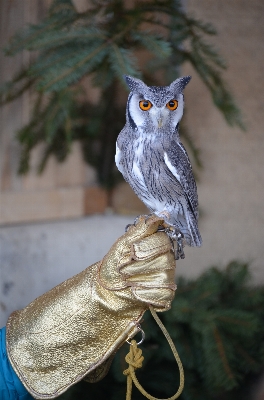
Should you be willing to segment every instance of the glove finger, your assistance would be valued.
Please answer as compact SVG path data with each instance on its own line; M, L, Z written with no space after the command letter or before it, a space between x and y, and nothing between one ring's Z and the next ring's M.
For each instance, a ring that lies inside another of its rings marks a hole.
M160 254L165 253L172 250L172 244L167 234L163 232L157 232L143 239L132 244L132 259L137 260L142 260L147 259Z
M174 253L170 251L160 255L151 259L145 260L135 261L121 267L120 272L123 277L127 278L134 275L149 274L147 273L158 271L164 271L170 269L175 270L176 264L174 256Z
M175 295L175 292L176 288L174 289L175 290L163 288L165 289L156 289L156 290L144 288L139 288L137 287L132 289L134 296L141 301L145 303L150 304L155 307L156 311L165 311L171 308L171 303Z
M135 226L131 226L127 232L123 235L123 237L127 244L132 244L135 242L139 241L145 237L149 236L156 232L157 232L158 227L163 224L164 220L161 218L153 214L149 218L143 217L145 216L140 216L138 221L136 225Z
M162 288L162 287L166 288L175 289L175 270L170 269L172 270L162 271L158 271L142 275L135 275L125 279L127 285L135 287L156 288Z

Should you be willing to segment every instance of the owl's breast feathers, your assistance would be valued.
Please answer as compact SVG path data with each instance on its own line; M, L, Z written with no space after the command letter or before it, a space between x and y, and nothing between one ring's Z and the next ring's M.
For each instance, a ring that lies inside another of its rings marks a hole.
M166 206L166 204L175 205L179 197L183 196L183 189L180 180L175 177L168 168L165 163L164 157L165 151L164 147L161 142L155 136L145 135L140 135L134 138L130 136L130 140L127 140L128 137L127 132L122 131L118 137L117 146L116 162L119 170L130 185L142 201L153 211L161 211L161 208Z
M164 142L153 135L133 135L130 128L127 125L121 132L118 138L117 143L116 163L125 180L129 183L132 188L137 195L151 211L159 215L166 211L169 216L168 220L165 216L166 222L177 227L184 234L188 244L194 246L201 246L201 239L197 225L198 215L198 199L196 186L188 156L182 144L173 140L169 142Z

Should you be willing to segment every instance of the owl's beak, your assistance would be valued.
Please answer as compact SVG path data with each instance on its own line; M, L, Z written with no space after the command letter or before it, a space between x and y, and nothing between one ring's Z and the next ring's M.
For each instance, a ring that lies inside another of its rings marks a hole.
M158 118L157 120L158 124L158 128L161 128L162 126L162 118Z

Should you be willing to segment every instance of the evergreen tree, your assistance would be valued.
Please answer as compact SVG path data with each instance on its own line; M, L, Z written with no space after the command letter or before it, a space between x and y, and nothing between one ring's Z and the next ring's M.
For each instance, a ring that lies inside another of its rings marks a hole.
M91 0L91 6L86 12L77 12L71 0L53 0L46 18L37 25L31 25L14 35L4 52L8 56L12 56L25 49L38 54L28 67L20 71L10 82L6 82L0 89L0 104L4 104L14 99L30 88L37 94L29 123L18 132L18 138L22 146L20 173L28 172L30 164L30 155L33 148L43 141L45 150L39 164L39 172L43 170L50 155L54 154L59 161L64 161L69 153L73 142L77 141L81 142L84 159L97 169L99 182L107 188L111 188L121 176L117 171L114 164L115 142L118 134L125 122L125 104L119 99L126 98L122 93L125 89L123 75L128 74L143 78L147 84L168 84L179 75L179 67L185 62L191 63L211 93L212 99L230 125L236 125L243 127L239 111L221 77L221 70L225 68L225 63L212 46L206 42L206 37L216 33L211 25L200 21L187 14L179 0L140 0L135 2L131 8L127 8L123 0ZM100 88L101 96L97 104L90 104L82 95L82 79L86 76L90 76L94 85ZM199 165L198 152L186 129L181 132ZM148 54L149 61L143 66L140 62L141 49Z

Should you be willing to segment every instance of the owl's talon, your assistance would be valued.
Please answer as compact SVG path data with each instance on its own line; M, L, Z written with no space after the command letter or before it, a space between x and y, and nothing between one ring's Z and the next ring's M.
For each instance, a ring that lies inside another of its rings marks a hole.
M169 237L172 243L173 248L176 260L183 259L185 258L184 247L184 235L180 231L175 228L171 226L169 226L159 225L158 229L156 230L159 232L165 232ZM131 225L132 226L136 226L138 222L141 217L145 217L146 221L154 214L149 214L147 215L143 214L145 215L140 215L136 217L133 224L127 224L125 228L125 232L127 232ZM174 242L178 243L177 244L177 246L175 250Z
M141 217L145 217L145 221L146 221L154 214L143 214L138 216L137 216L134 221L134 226L137 225L138 222Z
M180 231L176 231L176 229L171 227L165 227L161 225L160 225L158 229L159 232L163 231L164 232L168 235L172 242L176 260L183 259L185 258L185 254L183 249L184 247L184 236ZM178 242L177 243L177 248L175 249L174 245L174 241Z
M156 213L157 216L162 218L166 220L169 220L170 216L169 212L165 211L161 211L163 212Z
M134 224L127 224L125 228L125 232L127 232L131 226L134 226Z
M127 224L125 228L125 231L126 233L131 226L136 226L139 221L140 218L145 217L145 221L147 221L153 214L144 215L146 214L142 215L140 215L136 217L133 223L134 224Z
M179 258L183 259L185 258L185 254L183 249L184 247L183 241L184 237L184 236L180 231L177 236L177 248L175 257L177 261Z

